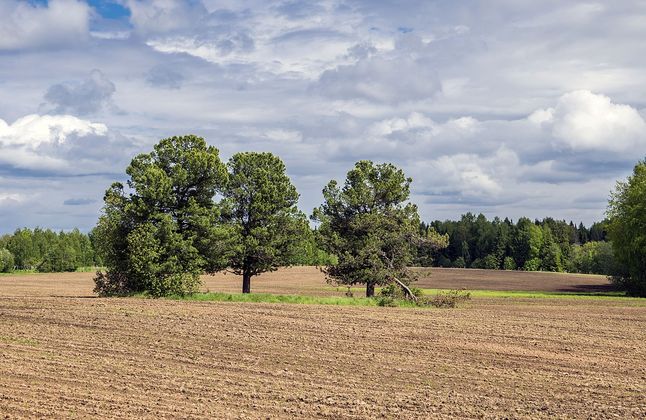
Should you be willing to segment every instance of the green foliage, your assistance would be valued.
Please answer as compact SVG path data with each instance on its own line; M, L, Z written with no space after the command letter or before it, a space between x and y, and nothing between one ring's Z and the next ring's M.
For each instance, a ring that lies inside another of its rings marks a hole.
M235 273L243 276L243 292L250 293L251 277L289 264L307 239L309 230L306 217L297 207L299 195L287 175L284 163L272 153L257 153L247 152L235 154L228 163L229 172L229 183L224 192L226 213L225 218L234 231L233 250L230 260L230 266Z
M511 256L507 256L504 258L503 265L503 269L506 270L516 270L517 268L516 262L514 260Z
M609 242L603 242L593 241L580 245L575 245L572 249L572 255L570 261L570 266L568 270L573 272L588 273L593 273L609 275L613 275L618 272L618 268L616 260L614 256L613 245Z
M428 299L428 304L435 307L442 308L454 308L458 306L458 305L471 299L471 295L470 292L463 290L448 290L450 291L439 292L429 300Z
M397 299L404 299L409 298L401 287L395 283L390 283L380 289L379 295L382 297L389 297ZM415 297L418 298L422 297L423 293L422 289L414 287L409 287L410 290Z
M105 194L103 212L91 236L107 268L107 273L99 273L95 279L95 291L101 295L123 294L146 291L155 296L191 293L197 289L200 273L222 270L228 262L225 244L231 234L219 222L220 210L214 201L215 195L225 187L227 180L226 166L220 161L218 150L199 137L189 135L161 140L151 153L137 155L126 170L130 178L127 183L128 193L120 182L113 184Z
M625 181L618 182L609 202L607 213L610 221L607 226L608 234L613 245L615 257L622 268L615 276L616 283L621 287L626 289L629 293L640 296L646 296L646 161L640 161L634 168L632 175Z
M460 256L453 262L452 267L455 268L466 268L466 262L464 258L465 257Z
M574 272L585 270L580 264L574 262L577 247L586 245L592 237L606 239L606 222L594 223L590 229L581 224L577 227L574 223L548 218L532 221L527 218L520 218L515 225L509 218L502 220L498 218L488 221L485 216L467 213L457 221L435 221L429 224L422 223L420 229L433 229L439 233L449 236L448 247L434 251L431 259L434 265L445 267L463 267L513 270L519 268L529 270L560 271L568 270ZM605 267L612 265L612 256L605 253L593 253L593 258L600 259L590 266L598 273L602 274L606 273Z
M375 286L389 284L396 278L405 283L410 283L414 279L414 275L408 268L415 254L415 245L427 239L419 236L419 219L416 206L408 202L412 180L406 177L402 171L391 164L374 164L370 161L359 161L348 173L343 187L339 187L336 181L330 181L323 191L324 201L322 206L314 210L313 219L320 223L319 232L323 249L338 257L338 262L327 266L324 270L330 281L347 285L366 284L366 294L369 298L374 295Z
M14 271L15 262L13 254L8 250L3 247L0 251L0 273L8 273Z
M424 290L415 288L411 289L415 297L414 301L410 299L404 294L402 289L396 285L392 284L381 289L377 300L377 306L392 307L402 306L402 302L406 302L411 305L423 307L426 306L431 306L439 308L455 308L461 303L465 302L471 299L470 292L463 290L458 290L438 291L434 296L424 296Z
M323 266L336 264L337 258L321 249L318 245L316 238L319 232L309 229L305 229L299 238L299 241L295 248L293 253L287 261L287 265L316 266Z
M524 262L526 263L524 264L522 269L525 271L539 271L541 267L542 261L538 258L533 258Z
M20 270L37 270L41 272L51 272L74 271L84 266L97 266L96 255L88 236L75 229L70 232L55 232L36 228L32 229L18 229L11 235L5 235L2 240L2 246L9 250L14 256L14 266Z
M561 248L555 241L551 230L547 224L543 229L543 240L540 253L541 257L541 270L545 271L558 272L563 271L562 256Z
M499 258L497 255L493 254L489 254L482 259L482 268L487 269L499 269L500 267L500 263Z

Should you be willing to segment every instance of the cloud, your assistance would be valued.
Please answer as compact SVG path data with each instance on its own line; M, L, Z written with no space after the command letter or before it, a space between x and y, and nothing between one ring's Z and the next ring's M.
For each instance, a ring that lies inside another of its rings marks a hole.
M429 161L419 161L414 164L415 170L419 178L424 185L418 188L418 193L434 196L450 196L459 201L477 201L481 203L496 203L501 201L504 190L504 186L514 181L513 173L520 165L518 157L514 151L502 147L491 154L484 156L463 153L443 156Z
M556 107L537 111L529 116L530 120L550 129L556 143L575 151L593 150L615 152L635 152L639 147L646 148L646 122L637 110L628 105L615 104L606 96L583 90L579 90L565 94L559 98Z
M301 207L307 211L321 202L321 187L331 178L341 179L358 158L392 162L414 177L413 190L424 219L456 216L465 211L486 211L490 215L575 217L587 222L603 218L603 204L593 209L588 196L604 196L646 151L643 123L646 119L646 57L638 54L646 36L646 7L639 2L618 0L611 8L600 2L465 2L333 0L325 1L119 0L127 10L114 19L90 7L90 16L76 20L75 8L52 14L62 4L87 6L79 2L43 1L0 0L0 117L5 121L0 146L0 192L23 195L24 201L2 212L10 228L22 224L60 227L91 226L95 221L103 192L112 180L123 179L126 161L164 137L189 133L202 135L226 157L243 150L271 151L282 157L302 196ZM45 135L5 134L27 115ZM65 199L95 199L96 203L75 206L63 205ZM92 68L100 69L107 84L87 75ZM57 86L46 102L41 99L50 86ZM92 124L106 126L103 133Z
M147 34L162 33L191 27L207 13L206 9L200 1L170 0L126 0L125 2L131 13L130 20L137 31L142 34Z
M150 86L172 89L179 89L184 81L184 76L180 73L167 66L157 65L150 69L146 74L146 80Z
M4 151L0 156L0 171L33 176L64 176L114 172L123 163L126 156L133 151L134 146L128 139L109 131L106 125L85 120L69 115L41 115L33 114L22 117L10 125L0 119L0 148Z
M99 70L96 69L91 71L89 77L81 81L66 82L53 85L49 88L44 96L46 103L45 108L51 108L50 113L59 114L69 113L77 115L85 115L97 112L110 106L113 94L116 92L116 86Z
M77 0L49 0L46 6L34 4L26 1L4 0L0 4L0 50L15 50L28 48L47 47L75 44L87 39L89 30L90 7L84 2Z
M25 200L25 195L18 193L8 193L2 192L0 195L0 207L5 207L14 206L21 203Z
M356 64L339 66L332 70L325 71L320 77L317 87L323 94L333 98L349 100L356 99L361 99L383 103L393 103L429 99L441 91L441 83L435 71L432 67L419 62L412 57L396 58L371 57L359 60ZM406 73L406 77L401 76Z

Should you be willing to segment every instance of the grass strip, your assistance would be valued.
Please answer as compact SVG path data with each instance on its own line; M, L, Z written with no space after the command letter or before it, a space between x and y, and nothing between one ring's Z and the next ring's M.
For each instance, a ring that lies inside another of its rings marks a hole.
M235 293L210 292L208 293L197 293L183 296L179 295L174 295L166 297L166 299L209 302L213 301L222 302L272 303L332 305L341 306L378 306L378 298L338 297L331 297L300 295L280 295L261 293L253 293L249 294ZM402 300L397 302L396 306L401 307L417 307L414 303ZM134 295L138 297L149 297L146 293Z

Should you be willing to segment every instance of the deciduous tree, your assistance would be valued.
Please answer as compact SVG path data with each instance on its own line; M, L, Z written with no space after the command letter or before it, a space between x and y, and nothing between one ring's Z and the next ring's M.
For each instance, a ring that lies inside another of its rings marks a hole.
M626 289L632 294L646 297L646 161L640 161L634 168L632 175L625 181L618 182L609 202L609 206L607 212L609 219L607 226L609 236L613 245L615 258L624 269L615 278L618 284Z

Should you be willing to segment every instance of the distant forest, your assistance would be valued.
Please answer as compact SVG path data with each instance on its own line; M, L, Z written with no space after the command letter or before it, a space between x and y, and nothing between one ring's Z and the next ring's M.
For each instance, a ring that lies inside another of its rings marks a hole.
M434 221L430 223L421 222L420 233L425 234L432 230L448 237L448 247L441 249L419 245L414 265L448 267L538 271L562 271L580 273L612 274L615 269L612 247L606 240L606 232L603 222L595 223L589 228L581 224L548 218L533 221L527 218L521 218L515 223L506 218L489 220L483 215L467 213L457 221ZM28 229L24 228L0 237L0 272L9 272L15 270L29 270L41 272L75 271L103 266L103 259L95 249L92 232L85 234L76 229L70 232L55 232L49 229ZM292 265L325 265L335 259L317 246L317 231L313 230L303 238L298 250L289 262Z
M616 270L612 247L606 240L605 222L595 223L589 228L581 224L548 218L533 221L527 218L521 218L515 223L506 218L502 220L497 217L490 221L482 214L476 215L467 212L459 221L435 221L429 224L422 223L421 231L432 230L448 235L449 242L447 247L443 249L419 250L417 264L424 266L430 265L443 267L497 269L512 270L567 272L580 273L613 274Z

